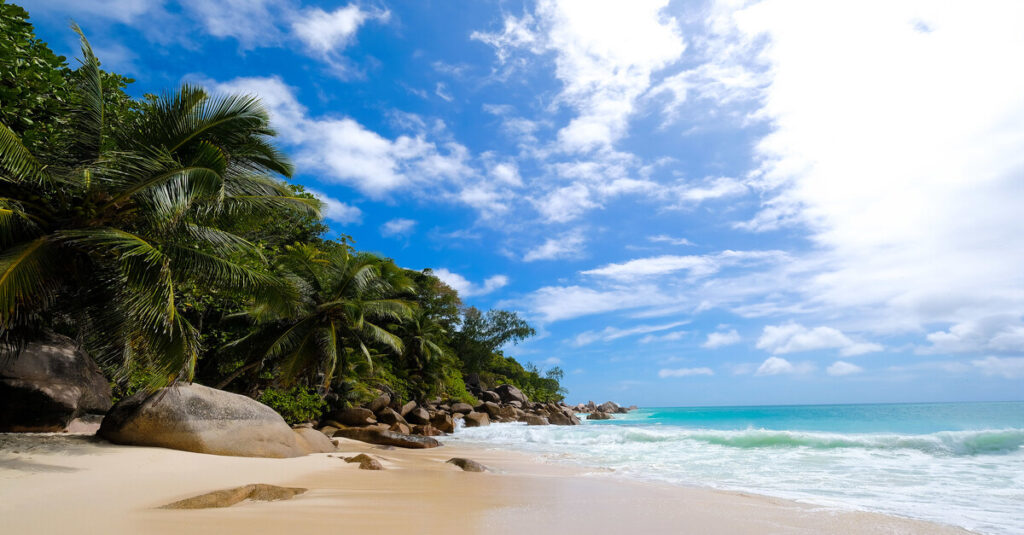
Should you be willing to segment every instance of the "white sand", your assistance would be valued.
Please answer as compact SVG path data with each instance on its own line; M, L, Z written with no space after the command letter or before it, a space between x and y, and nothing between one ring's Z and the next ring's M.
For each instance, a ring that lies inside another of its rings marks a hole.
M67 435L0 435L0 533L79 534L146 534L311 533L323 530L330 533L415 534L510 534L531 535L588 533L629 534L677 533L796 534L844 533L857 534L964 534L964 530L879 514L825 509L768 497L632 481L608 475L583 474L579 469L545 463L520 453L447 446L429 450L384 450L361 442L344 441L341 454L367 453L381 459L386 471L364 471L340 459L340 454L321 454L292 459L260 459L212 456L155 448L115 446L90 437ZM251 483L263 483L311 489L293 500L280 502L246 502L229 508L187 511L156 510L159 506L193 495ZM493 468L491 473L467 473L443 461L456 456L471 458Z

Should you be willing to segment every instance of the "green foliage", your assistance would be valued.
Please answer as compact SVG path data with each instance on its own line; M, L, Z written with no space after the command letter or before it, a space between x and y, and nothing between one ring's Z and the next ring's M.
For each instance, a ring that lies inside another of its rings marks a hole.
M78 26L82 56L74 70L35 36L24 9L0 0L0 350L7 351L50 329L80 339L114 381L118 399L174 380L191 380L257 397L293 423L314 419L328 408L366 402L388 389L400 400L443 398L475 403L464 382L464 373L479 373L490 386L511 382L536 401L562 399L561 371L556 368L544 375L501 354L501 348L536 334L514 311L465 309L457 293L430 272L401 269L392 260L354 250L351 237L324 239L328 227L318 212L321 203L301 186L282 181L294 172L288 158L275 146L267 112L258 99L240 95L212 96L200 87L185 85L174 91L133 100L124 90L133 80L104 70Z
M295 424L318 420L326 407L325 401L315 390L296 386L288 390L282 390L274 388L268 388L259 396L259 401L275 410L290 424Z

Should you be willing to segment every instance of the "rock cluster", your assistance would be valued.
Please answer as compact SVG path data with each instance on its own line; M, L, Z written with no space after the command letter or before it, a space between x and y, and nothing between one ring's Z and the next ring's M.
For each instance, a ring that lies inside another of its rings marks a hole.
M465 427L482 427L494 422L523 422L529 425L579 425L580 421L575 409L563 403L544 403L532 402L517 387L505 384L491 390L476 389L475 395L481 402L474 406L464 402L435 400L421 403L414 401L402 404L385 392L364 406L340 409L323 420L320 430L328 436L350 438L376 444L418 448L440 445L434 440L424 441L423 437L438 436L454 432L456 420L462 420Z

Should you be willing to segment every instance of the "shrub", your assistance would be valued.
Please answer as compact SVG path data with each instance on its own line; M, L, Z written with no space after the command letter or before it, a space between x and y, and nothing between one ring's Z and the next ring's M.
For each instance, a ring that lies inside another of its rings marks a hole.
M287 390L281 390L273 388L267 388L261 395L258 401L272 408L282 416L288 424L295 424L318 420L326 406L325 402L315 390L305 387L297 386Z

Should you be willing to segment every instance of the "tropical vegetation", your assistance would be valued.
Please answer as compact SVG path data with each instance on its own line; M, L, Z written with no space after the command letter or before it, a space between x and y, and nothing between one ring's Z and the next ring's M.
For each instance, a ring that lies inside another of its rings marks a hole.
M509 382L540 402L562 399L561 370L540 371L504 355L501 348L533 336L534 330L514 312L464 307L456 292L432 274L399 268L392 260L356 250L349 235L330 239L316 198L289 180L295 170L286 155L276 147L268 113L256 96L210 94L200 87L187 84L167 93L133 98L127 91L134 80L103 70L80 28L81 64L74 70L35 36L24 9L0 0L0 347L11 354L48 330L71 336L90 352L107 372L119 396L180 381L192 381L257 397L294 421L311 419L329 407L361 402L385 389L400 399L451 398L472 401L464 380L487 387Z

